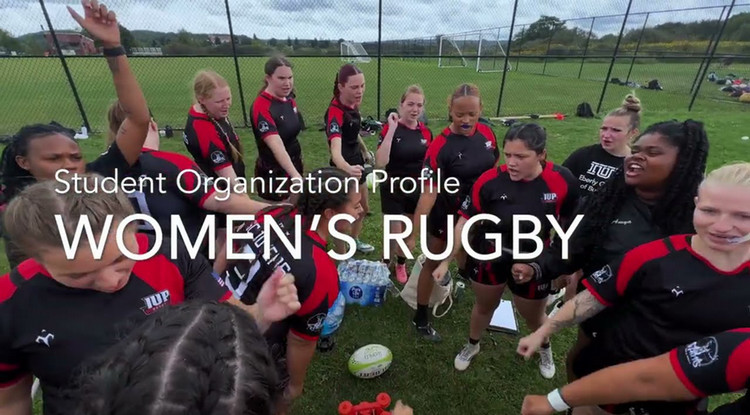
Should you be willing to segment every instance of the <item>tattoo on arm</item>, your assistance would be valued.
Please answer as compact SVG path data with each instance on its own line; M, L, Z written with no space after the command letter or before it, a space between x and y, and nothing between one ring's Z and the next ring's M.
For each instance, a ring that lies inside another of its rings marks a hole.
M561 321L554 319L550 320L550 324L554 329L556 331L570 326L579 324L584 321L594 316L607 307L602 304L587 290L578 294L573 300L573 314L571 318Z

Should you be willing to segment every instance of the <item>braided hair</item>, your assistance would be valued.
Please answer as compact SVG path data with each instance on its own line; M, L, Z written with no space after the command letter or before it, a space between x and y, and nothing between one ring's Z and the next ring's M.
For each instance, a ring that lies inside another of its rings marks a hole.
M232 305L213 302L188 301L182 304L163 309L140 325L116 345L88 362L69 393L72 405L77 406L76 414L145 415L153 414L208 415L272 415L283 393L278 386L278 373L259 328L246 312Z
M4 149L0 158L0 185L3 187L1 204L7 203L27 186L36 182L36 180L29 171L19 166L16 160L17 156L27 157L29 151L30 143L33 139L42 138L56 134L61 134L69 138L74 141L74 131L65 127L55 122L48 124L36 124L24 126L12 137L11 141Z
M666 191L655 205L652 214L653 225L668 235L694 232L692 217L695 206L694 201L699 185L703 179L706 168L709 146L707 135L701 122L688 120L683 123L674 120L657 123L648 127L641 135L652 134L659 134L672 145L678 148L678 155L672 171L664 185ZM589 246L593 246L595 250L599 250L608 236L609 225L618 213L626 199L633 196L635 189L625 183L624 168L621 168L596 192L591 195L584 209L584 217L593 218L582 223L581 235L587 235ZM591 257L596 257L594 252Z

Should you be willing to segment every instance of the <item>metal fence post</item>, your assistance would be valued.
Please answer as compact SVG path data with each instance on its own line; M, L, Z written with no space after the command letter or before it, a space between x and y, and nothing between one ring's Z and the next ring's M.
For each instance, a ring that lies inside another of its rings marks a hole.
M246 110L246 106L244 97L244 93L241 78L236 49L236 43L231 20L231 15L228 0L225 0L225 5L231 41L234 62L239 91L243 117L243 122L245 127L249 127L250 125L248 122L248 114Z
M737 0L732 0L726 15L725 19L713 45L711 52L705 65L702 73L697 84L689 105L688 110L691 111L697 96L703 83L702 81L705 77L712 60L727 24L729 19L730 19L733 8Z
M516 15L518 3L518 0L515 0L514 3L511 25L510 27L507 48L508 52L505 54L503 70L503 74L501 84L496 113L496 117L499 117L504 90L507 72L509 56L512 46L513 29L515 24Z
M377 92L376 119L380 119L381 109L381 88L382 84L381 79L381 70L382 48L382 0L379 0L378 27L378 44L377 71Z
M525 25L523 25L522 28L521 34L519 38L520 43L519 45L519 49L517 52L517 60L515 70L518 71L518 69L520 62L520 57L522 53L523 39L525 32ZM506 54L510 53L509 49Z
M700 82L700 76L703 71L703 67L706 63L707 57L709 54L712 46L714 42L718 41L717 35L722 24L724 18L724 14L726 10L726 6L724 6L720 15L720 17L717 21L716 29L708 43L707 47L705 51L694 80L690 90L691 94L694 92L698 82Z
M627 8L622 24L620 31L611 60L607 75L606 75L602 91L597 107L596 113L600 112L607 88L613 67L615 63L624 31L632 4L633 0L629 0Z
M581 77L583 68L591 38L596 17L594 17L593 16L588 35L585 45L582 59L581 60L581 64L579 69L578 78L579 80Z
M544 61L542 75L546 74L546 69L547 63L552 41L554 36L556 33L556 31L553 31L550 36L549 41L548 39L547 49L546 49ZM566 22L564 20L563 22L563 27Z
M638 39L635 51L634 51L629 70L626 78L626 82L628 82L631 75L635 60L639 51L640 47L645 32L646 26L651 12L646 13L646 17L644 21L643 27Z
M58 55L61 61L62 66L66 75L66 77L71 88L77 105L84 124L88 131L92 131L91 126L88 120L81 100L64 55L62 52L61 48L45 6L44 0L39 0L47 24Z

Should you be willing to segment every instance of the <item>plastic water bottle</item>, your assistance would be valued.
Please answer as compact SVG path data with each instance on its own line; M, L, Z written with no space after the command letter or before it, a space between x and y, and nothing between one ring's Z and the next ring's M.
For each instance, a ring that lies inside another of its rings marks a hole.
M87 132L87 128L84 124L81 128L81 135L85 137L89 136L88 135Z
M462 296L465 290L465 283L462 281L457 281L454 286L454 294L453 292L454 301L458 302L459 300Z

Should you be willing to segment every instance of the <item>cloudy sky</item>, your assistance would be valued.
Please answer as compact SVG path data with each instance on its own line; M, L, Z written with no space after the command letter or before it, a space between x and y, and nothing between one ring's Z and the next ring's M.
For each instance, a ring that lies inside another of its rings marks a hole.
M229 0L234 33L263 38L311 38L344 39L358 41L377 40L378 12L378 0ZM383 40L418 38L485 28L510 26L513 8L513 0L383 0ZM223 0L111 0L105 3L116 11L122 24L131 30L177 31L184 29L196 33L229 33ZM627 7L628 0L519 0L516 24L531 23L543 15L552 15L565 19L595 16L623 14ZM16 36L41 30L41 26L47 27L38 0L0 0L0 27ZM731 4L731 0L633 0L632 12L641 12L707 6L722 6ZM668 21L690 21L719 18L721 11L717 9L652 14L649 18L649 26ZM56 30L77 28L64 6L71 5L80 10L80 3L67 0L45 0L46 6ZM622 22L622 16L597 19L594 31L600 34L618 31ZM646 16L633 16L629 21L627 28L641 27ZM744 6L735 8L737 12L750 12L750 0L739 0ZM581 20L568 23L588 29L591 22ZM508 30L500 30L499 37L507 38Z

